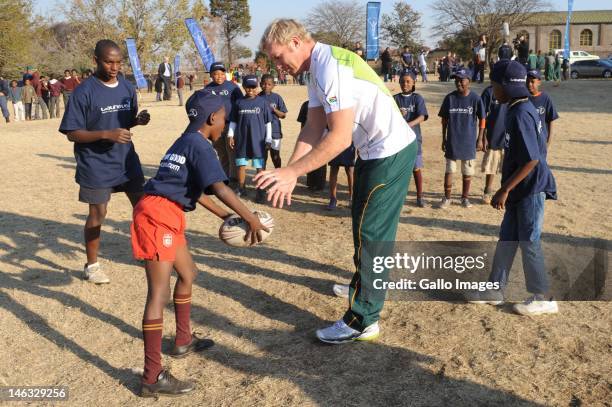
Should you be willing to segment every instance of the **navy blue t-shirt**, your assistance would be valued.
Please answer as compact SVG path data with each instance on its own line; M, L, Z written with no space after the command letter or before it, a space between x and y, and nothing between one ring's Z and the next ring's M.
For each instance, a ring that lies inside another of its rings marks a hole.
M507 110L507 104L501 104L495 99L492 86L488 86L482 93L481 97L486 113L486 135L488 144L488 148L499 150L503 149L505 145L505 118Z
M476 145L478 133L478 122L485 117L484 106L480 97L475 93L471 91L467 96L462 96L458 91L454 91L446 96L439 111L439 116L447 120L447 134L445 148L445 158L453 160L468 160L475 159L476 151Z
M506 133L506 143L504 151L504 158L502 168L502 185L521 167L533 160L539 160L537 166L508 194L508 203L517 202L530 195L545 192L547 199L557 199L556 183L546 161L546 139L542 130L543 125L535 107L526 100L509 106L505 121Z
M263 158L265 150L266 123L271 122L273 113L271 111L267 100L257 95L255 98L242 98L237 101L232 112L232 116L231 121L236 123L235 136L235 150L236 158Z
M138 109L136 93L133 85L125 80L121 75L117 77L118 85L113 88L104 85L97 77L91 76L82 82L72 93L63 116L59 131L65 134L77 130L99 131L120 128L129 129L133 126ZM76 181L79 185L89 188L109 188L117 186L130 180L144 179L139 159L132 142L122 144L101 140L90 143L74 143L74 153L77 165L76 172Z
M213 147L200 133L190 132L182 135L174 142L162 159L156 175L148 181L144 188L145 194L162 196L181 205L185 212L194 210L197 202L202 193L212 194L209 187L215 183L228 181Z
M234 83L227 80L220 85L214 82L207 84L204 89L216 95L223 97L225 102L226 122L229 122L231 112L236 101L242 98L243 96L242 92L238 86Z
M538 96L529 96L530 101L534 105L540 116L543 126L543 133L547 141L548 138L548 132L546 124L559 118L559 116L549 95L545 92L541 92Z
M408 65L412 65L413 63L413 54L409 52L403 52L401 55L401 57L404 63Z
M428 114L424 100L422 96L414 92L407 95L400 93L394 95L394 99L407 123L420 116L424 116L424 120L428 120ZM422 154L422 138L420 124L416 124L412 129L416 135L418 146L418 150L417 154Z
M284 113L287 113L288 111L283 99L279 94L272 92L268 96L263 92L258 94L267 101L271 108L275 108L279 110ZM272 120L272 139L281 139L282 135L281 122L279 117L271 110Z

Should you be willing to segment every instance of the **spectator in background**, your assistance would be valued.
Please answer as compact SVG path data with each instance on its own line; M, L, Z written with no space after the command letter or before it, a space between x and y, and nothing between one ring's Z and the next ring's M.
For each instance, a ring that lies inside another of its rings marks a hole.
M186 77L188 78L188 82L189 90L192 91L193 89L193 81L195 80L195 76L194 74L190 74Z
M164 62L159 65L158 70L158 78L162 79L163 87L163 100L171 100L171 91L172 71L172 67L169 61L169 57L164 57Z
M185 86L185 81L180 71L179 70L176 74L176 78L177 82L176 83L177 93L179 101L179 106L183 106L184 103L183 98L183 90Z
M7 98L9 95L9 88L8 81L4 79L4 78L0 76L0 109L4 118L5 118L6 123L10 123L10 114L7 105Z
M28 79L32 80L32 75L33 73L31 65L26 67L26 72L23 74L22 79L22 84L25 84L25 80Z
M381 71L383 76L384 82L388 82L389 81L391 77L392 63L392 56L391 56L389 47L387 47L381 54L380 58L382 63L382 69Z
M64 77L60 81L63 85L62 95L63 97L64 110L65 110L68 102L72 93L78 84L75 79L71 75L70 70L66 69L64 72Z
M26 79L23 86L22 95L22 100L24 104L25 116L25 120L28 121L32 120L32 104L36 97L35 89L31 84L31 79Z
M19 88L17 80L11 81L8 96L11 101L12 101L14 110L15 121L25 121L25 113L23 104L22 99L22 87Z
M75 82L75 87L79 85L81 83L81 79L79 75L77 70L76 69L72 69L71 74L71 76Z
M59 98L62 93L64 86L61 82L53 77L51 74L48 86L50 95L49 100L49 106L50 118L59 118L60 112Z
M525 66L527 66L527 64L529 53L529 45L526 40L524 35L519 35L516 40L515 38L514 45L518 55L518 61Z
M163 81L163 80L160 75L157 75L155 82L156 101L162 101Z
M498 56L499 60L508 60L512 59L513 53L512 49L508 43L508 42L505 38L503 43L498 50Z
M48 80L46 76L41 76L40 80L41 82L40 86L41 88L41 96L46 106L48 112L49 105L50 93L48 84Z
M354 52L363 59L365 60L366 58L365 52L362 46L361 42L357 42L354 49Z
M82 78L83 79L79 81L79 83L83 80L84 80L92 76L93 72L91 69L85 69L87 70L83 71Z
M144 75L147 85L147 91L148 93L152 93L153 89L153 83L151 79L151 75L150 74L146 74Z
M537 69L537 65L538 57L534 52L533 50L529 50L528 62L528 70L535 70Z
M540 50L538 50L537 53L537 59L536 70L540 71L541 74L542 72L543 71L544 71L546 64L546 60L545 55L542 54Z
M34 115L35 120L48 119L48 110L43 98L42 97L43 90L41 80L40 73L34 68L33 70L31 84L35 91L35 95L31 105L35 108ZM42 116L40 115L42 110Z
M428 82L427 77L427 68L426 57L429 53L425 50L421 50L418 57L419 67L423 82Z
M473 49L474 56L473 60L474 64L473 71L472 82L478 81L481 84L484 80L484 72L486 60L486 35L481 35L477 44Z

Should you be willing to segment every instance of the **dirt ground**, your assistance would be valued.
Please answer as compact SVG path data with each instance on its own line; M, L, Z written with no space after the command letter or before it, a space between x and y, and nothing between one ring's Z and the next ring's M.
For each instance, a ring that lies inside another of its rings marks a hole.
M518 317L507 307L478 306L445 302L388 302L381 318L382 335L378 342L337 347L318 344L313 331L340 317L346 302L332 295L332 283L349 281L352 273L352 247L344 177L341 173L340 208L335 212L322 211L328 193L308 193L302 178L290 209L265 208L276 220L277 227L265 245L250 249L229 249L216 238L220 221L201 208L187 215L189 244L200 271L193 293L193 328L215 340L216 346L202 354L177 361L164 357L164 362L178 377L196 380L200 388L188 398L159 400L156 405L260 406L264 405L449 406L534 405L575 406L610 405L612 398L612 306L605 302L562 302L559 315L537 318ZM68 385L71 399L61 405L151 405L135 395L143 362L141 323L146 287L142 264L132 259L129 237L131 208L125 196L114 195L102 236L101 260L112 281L108 286L94 286L79 278L85 259L81 235L87 207L77 201L72 145L57 131L60 119L0 125L0 160L6 168L0 199L0 385ZM545 84L561 114L548 159L557 180L560 200L547 203L543 240L585 247L595 238L611 241L612 151L612 82L595 80L564 83L559 87ZM416 84L425 99L431 117L423 126L425 209L415 208L412 182L399 227L398 240L495 240L502 214L480 203L467 210L455 205L445 212L430 207L443 193L443 153L439 150L441 126L436 115L444 95L453 89L453 83ZM134 129L135 144L147 176L153 176L160 158L187 123L184 109L175 102L154 102L154 94L144 94L141 107L151 111L151 125ZM306 96L306 87L281 85L275 89L284 97L290 113L284 122L283 159L287 161L298 133L297 113ZM164 334L169 340L174 330L174 316L171 304L164 315ZM473 182L472 199L477 203L485 179L479 173ZM480 93L482 85L472 86Z

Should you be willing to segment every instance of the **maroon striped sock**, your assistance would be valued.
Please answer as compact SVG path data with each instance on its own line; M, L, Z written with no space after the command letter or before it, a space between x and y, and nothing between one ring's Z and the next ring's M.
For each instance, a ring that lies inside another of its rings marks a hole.
M175 346L183 346L191 343L192 337L190 323L191 299L191 294L178 294L174 293L174 304L176 324L176 331Z
M143 381L148 384L152 384L156 382L159 374L162 370L161 359L161 346L162 336L163 318L160 319L144 320L142 325L144 345L145 363L143 377Z

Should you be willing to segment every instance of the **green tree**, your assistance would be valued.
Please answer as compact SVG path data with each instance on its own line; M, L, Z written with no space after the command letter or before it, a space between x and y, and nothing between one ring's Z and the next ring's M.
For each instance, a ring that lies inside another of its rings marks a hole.
M337 1L326 0L320 3L310 11L305 21L308 28L317 40L328 44L349 47L358 41L362 42L366 24L365 8L362 3L353 0Z
M0 0L0 74L7 77L19 74L31 60L30 59L31 40L32 36L30 35L31 25L29 17L31 14L31 10L27 1L23 0Z
M233 49L236 45L236 39L243 34L248 33L251 29L250 25L251 19L249 8L247 0L210 0L210 12L212 16L220 19L221 29L221 34L224 40L225 50L228 57L228 63L232 65L234 58Z
M420 30L422 27L421 18L421 14L413 9L406 1L398 1L394 3L392 14L383 14L381 21L381 28L383 36L388 44L397 47L402 47L407 45L413 48L420 47L421 43L420 38Z

